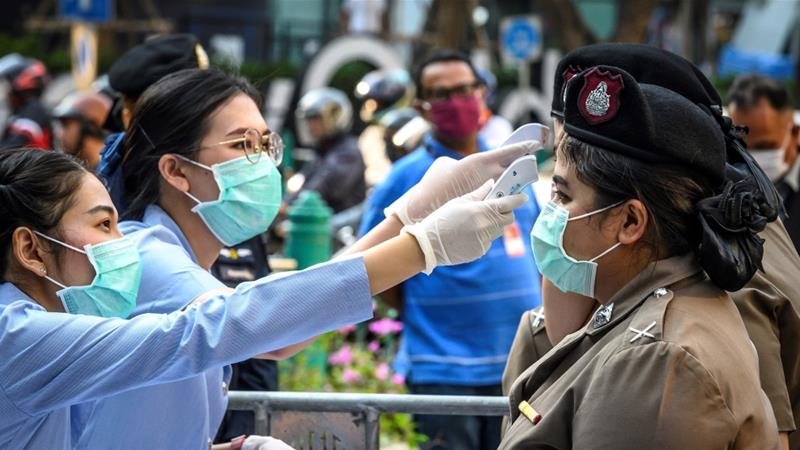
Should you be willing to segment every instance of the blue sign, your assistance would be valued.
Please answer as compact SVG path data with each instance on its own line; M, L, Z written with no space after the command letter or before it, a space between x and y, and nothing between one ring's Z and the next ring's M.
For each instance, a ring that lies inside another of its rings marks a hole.
M64 18L87 22L107 22L111 20L113 16L113 0L59 0L59 15Z
M542 40L541 34L536 23L528 18L514 18L504 25L501 38L504 51L514 58L520 60L529 60L535 58L541 50Z

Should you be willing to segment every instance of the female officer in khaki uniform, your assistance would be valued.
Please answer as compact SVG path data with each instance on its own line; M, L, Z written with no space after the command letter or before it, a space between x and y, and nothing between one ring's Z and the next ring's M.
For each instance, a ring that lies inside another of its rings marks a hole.
M757 356L733 302L723 290L746 284L761 261L761 243L755 235L766 226L769 205L751 179L725 180L725 138L710 112L668 89L636 82L629 74L615 67L597 66L576 74L566 87L563 139L557 145L553 200L542 212L531 235L539 272L560 289L597 299L603 305L593 321L568 336L517 379L510 389L511 423L499 448L632 448L776 448L777 428L767 398L759 387Z
M761 384L771 403L782 438L796 428L795 423L800 421L800 285L792 281L800 278L800 260L781 222L777 220L768 225L759 235L764 241L763 271L758 271L745 287L730 294L740 313L758 354ZM721 100L715 89L695 66L675 54L649 46L633 44L598 44L577 49L564 57L559 66L554 83L556 92L562 94L566 79L582 68L605 62L629 71L639 81L666 87L712 110L719 107ZM572 294L564 294L548 284L544 290L547 294L545 301L551 313L548 317L549 329L545 332L543 311L530 311L522 317L503 378L503 392L507 393L514 379L550 349L548 334L554 342L584 324L595 301ZM552 108L554 117L563 117L563 95L555 95ZM792 433L790 446L784 442L785 448L800 449L800 433ZM735 149L729 153L729 163L742 165ZM729 148L739 145L729 139ZM564 314L570 314L576 317L564 319Z

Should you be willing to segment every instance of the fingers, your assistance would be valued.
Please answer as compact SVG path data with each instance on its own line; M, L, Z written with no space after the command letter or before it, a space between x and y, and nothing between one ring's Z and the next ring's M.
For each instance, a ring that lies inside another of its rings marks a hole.
M491 191L494 185L494 180L488 179L482 186L471 192L465 195L467 199L476 201L483 200Z
M524 193L517 194L508 196L497 199L489 199L485 201L497 212L502 214L510 212L526 203L528 200L528 196Z
M543 146L540 142L532 140L525 141L502 147L492 151L481 153L481 156L483 156L489 161L495 162L504 168L509 166L514 161L521 157L534 154L536 150Z

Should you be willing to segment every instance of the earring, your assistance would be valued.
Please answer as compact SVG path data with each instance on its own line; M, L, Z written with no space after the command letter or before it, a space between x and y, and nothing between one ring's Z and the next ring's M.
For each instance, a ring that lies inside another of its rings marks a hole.
M40 266L40 271L42 274L46 274L46 269L43 265L41 268Z

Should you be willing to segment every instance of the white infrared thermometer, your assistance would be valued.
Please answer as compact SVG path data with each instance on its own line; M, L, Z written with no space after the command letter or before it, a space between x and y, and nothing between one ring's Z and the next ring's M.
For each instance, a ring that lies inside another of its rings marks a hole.
M519 193L526 187L538 179L537 161L535 156L529 155L517 159L506 169L495 184L490 192L485 199L498 198Z
M528 140L533 140L538 141L541 145L545 145L549 138L549 128L539 123L528 123L517 128L500 146L505 146Z

